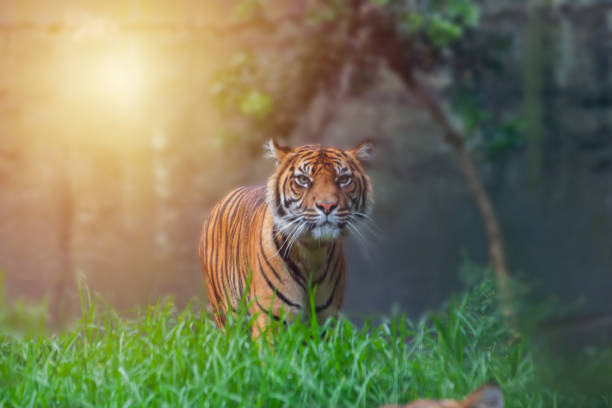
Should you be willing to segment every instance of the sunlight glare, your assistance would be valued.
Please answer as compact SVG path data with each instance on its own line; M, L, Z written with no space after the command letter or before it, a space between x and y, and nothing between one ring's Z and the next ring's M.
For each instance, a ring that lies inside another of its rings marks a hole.
M142 60L134 49L117 50L101 57L99 66L96 69L95 77L97 77L97 81L99 95L103 97L111 104L120 104L120 106L126 107L137 105L141 97L144 90L144 72Z
M62 73L62 81L57 82L70 118L67 122L75 129L73 136L66 135L61 137L76 140L83 139L83 135L87 134L87 139L94 143L115 148L127 149L141 145L148 132L142 131L144 125L151 116L149 97L153 92L155 74L152 70L156 65L152 62L146 52L146 42L117 35L87 46L76 43L79 47L72 50ZM80 131L93 128L97 131Z

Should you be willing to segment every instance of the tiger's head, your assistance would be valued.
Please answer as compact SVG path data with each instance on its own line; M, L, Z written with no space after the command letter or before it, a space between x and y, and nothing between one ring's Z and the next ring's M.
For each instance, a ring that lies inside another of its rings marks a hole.
M295 238L312 239L320 241L336 240L348 230L355 229L359 222L368 218L373 203L371 182L362 165L365 161L369 159L374 148L372 140L363 142L353 149L346 150L318 145L306 145L293 149L282 146L271 140L266 146L269 157L276 158L277 164L275 172L268 180L267 189L267 202L275 218L275 223L281 232Z

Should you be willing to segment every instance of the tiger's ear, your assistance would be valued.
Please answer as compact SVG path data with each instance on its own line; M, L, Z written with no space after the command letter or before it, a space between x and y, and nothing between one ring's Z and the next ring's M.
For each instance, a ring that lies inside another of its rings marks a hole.
M461 405L463 408L504 408L504 399L502 391L496 383L489 383L482 386L471 394Z
M358 146L348 151L357 158L360 162L365 162L370 160L374 150L375 146L375 142L372 140L366 140L361 142Z
M269 141L264 144L264 157L277 159L276 160L277 165L291 150L291 148L284 146L280 146L274 139L270 139Z

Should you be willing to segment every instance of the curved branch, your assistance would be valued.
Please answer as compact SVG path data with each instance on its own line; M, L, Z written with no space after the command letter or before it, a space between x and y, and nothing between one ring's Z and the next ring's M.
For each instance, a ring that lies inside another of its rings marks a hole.
M373 38L386 38L387 47L383 49L375 46L379 41L372 41L367 45L370 51L384 60L429 113L434 121L439 124L442 129L445 142L449 144L458 156L460 167L465 176L483 221L489 248L489 255L495 274L502 310L506 314L510 314L511 291L502 234L495 210L476 168L465 146L465 138L453 125L442 107L424 86L414 76L415 66L407 52L410 48L406 45L406 40L382 11L366 2L361 8L361 15L365 17L374 33Z
M502 233L493 205L484 187L477 170L465 147L464 138L452 125L448 117L440 105L418 80L416 80L410 71L400 71L396 70L406 87L412 91L419 101L428 111L436 123L440 125L443 131L444 140L453 148L458 157L461 168L471 190L482 218L488 239L489 255L496 277L497 286L502 299L505 312L509 313L509 309L505 309L510 298L509 275L507 268Z

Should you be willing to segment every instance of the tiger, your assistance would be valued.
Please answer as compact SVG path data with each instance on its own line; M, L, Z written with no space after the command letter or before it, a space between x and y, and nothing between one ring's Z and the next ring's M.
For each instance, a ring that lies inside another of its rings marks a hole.
M451 399L439 400L418 400L405 405L387 405L379 408L504 408L504 399L503 394L499 386L493 383L489 383L482 386L469 395L465 400L461 401Z
M253 317L252 336L257 337L274 321L286 324L293 322L300 316L312 317L311 308L320 323L338 314L343 301L346 277L346 260L343 253L343 238L351 231L359 233L358 227L371 218L370 214L373 204L372 182L363 167L370 158L375 146L373 140L367 140L348 150L314 144L293 148L282 146L274 139L265 144L266 156L275 159L277 167L264 185L239 187L232 191L213 207L203 225L198 252L207 290L208 298L217 326L223 329L226 325L228 312L236 310L243 300L247 306L249 316ZM314 309L310 303L314 297Z

